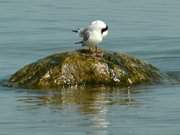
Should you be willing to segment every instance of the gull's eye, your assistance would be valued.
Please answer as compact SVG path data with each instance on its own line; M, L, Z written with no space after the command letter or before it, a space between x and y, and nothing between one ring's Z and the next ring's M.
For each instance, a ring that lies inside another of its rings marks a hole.
M106 24L106 27L101 30L101 33L103 33L108 30L108 26Z

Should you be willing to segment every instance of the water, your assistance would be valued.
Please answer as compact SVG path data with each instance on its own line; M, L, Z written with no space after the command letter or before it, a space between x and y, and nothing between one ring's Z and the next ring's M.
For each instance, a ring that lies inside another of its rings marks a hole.
M161 71L172 73L178 78L180 74L180 15L179 0L150 0L152 1L144 0L98 0L85 1L81 0L77 1L71 0L33 0L29 1L19 0L0 0L0 80L6 79L19 68L38 59L53 53L67 51L79 48L79 46L72 43L79 39L70 30L74 28L84 26L89 22L96 19L101 19L108 23L110 30L109 36L104 41L101 47L107 50L129 53L157 66ZM145 135L179 135L180 131L180 117L179 96L180 98L179 84L162 84L164 85L146 86L140 86L128 89L106 88L71 89L58 91L42 91L7 88L0 85L0 135L47 135L51 134L72 135Z

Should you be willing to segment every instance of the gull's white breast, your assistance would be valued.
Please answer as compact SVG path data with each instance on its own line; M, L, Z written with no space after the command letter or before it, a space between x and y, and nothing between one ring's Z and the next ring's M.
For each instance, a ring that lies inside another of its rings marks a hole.
M84 45L91 46L96 46L102 42L102 36L100 32L101 31L92 30L94 31L89 31L89 36L88 40L84 42L86 44Z

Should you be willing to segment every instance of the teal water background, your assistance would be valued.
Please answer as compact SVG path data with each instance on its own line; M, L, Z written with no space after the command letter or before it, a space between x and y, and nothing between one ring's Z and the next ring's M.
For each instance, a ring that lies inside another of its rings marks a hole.
M79 38L70 31L78 27L85 26L90 22L97 19L104 20L109 26L109 35L100 46L103 49L120 52L126 52L155 65L163 72L170 72L180 77L180 0L90 0L85 1L83 0L10 0L0 0L0 80L7 79L10 75L23 66L36 60L56 52L60 52L78 49L80 46L73 44ZM17 89L0 86L0 135L61 135L153 135L180 135L180 88L178 83L176 84L167 84L151 86L140 86L135 88L125 89L97 88L90 88L86 90L80 89L56 92L51 91L49 92L36 91L23 89Z

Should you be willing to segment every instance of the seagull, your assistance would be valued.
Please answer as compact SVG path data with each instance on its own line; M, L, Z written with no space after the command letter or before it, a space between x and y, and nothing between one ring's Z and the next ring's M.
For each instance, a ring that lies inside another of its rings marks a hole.
M79 35L82 39L82 41L76 42L74 43L77 44L82 44L82 46L86 46L90 48L89 49L90 51L95 48L97 52L97 45L98 45L102 42L103 38L107 36L108 34L108 25L104 22L100 20L96 20L92 22L86 27L80 28L76 30L71 30L74 32L78 33Z

